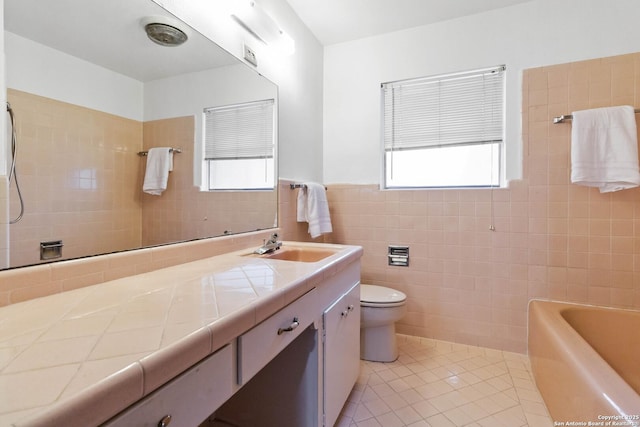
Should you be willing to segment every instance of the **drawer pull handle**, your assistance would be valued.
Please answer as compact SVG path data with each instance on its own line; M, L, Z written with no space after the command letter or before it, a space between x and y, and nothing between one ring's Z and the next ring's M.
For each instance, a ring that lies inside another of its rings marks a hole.
M168 415L165 415L158 423L158 427L166 427L171 423L172 417L169 413Z
M299 322L298 317L294 317L293 321L289 327L285 328L280 328L278 329L277 334L280 335L285 332L290 332L297 328L299 326Z
M353 305L349 305L346 310L345 310L340 314L344 317L348 316L349 312L353 311L354 310L354 306Z

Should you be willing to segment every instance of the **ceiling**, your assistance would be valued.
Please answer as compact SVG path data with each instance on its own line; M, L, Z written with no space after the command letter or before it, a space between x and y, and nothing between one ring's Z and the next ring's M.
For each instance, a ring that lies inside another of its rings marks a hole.
M178 25L189 32L190 40L178 48L168 48L155 45L148 40L142 29L141 17L170 15L149 0L59 0L53 1L31 0L5 0L5 29L9 31L142 81L148 81L179 74L237 63L235 59L184 24ZM323 45L333 44L451 19L526 2L532 0L286 0Z
M323 45L329 45L433 23L443 21L527 2L532 0L287 0L299 17Z
M206 38L179 21L173 21L170 15L159 6L148 0L59 0L53 1L31 0L4 0L5 30L133 78L143 82L237 63L237 59ZM155 21L164 20L188 32L189 40L179 47L164 47L150 42L143 30L142 19L151 16Z

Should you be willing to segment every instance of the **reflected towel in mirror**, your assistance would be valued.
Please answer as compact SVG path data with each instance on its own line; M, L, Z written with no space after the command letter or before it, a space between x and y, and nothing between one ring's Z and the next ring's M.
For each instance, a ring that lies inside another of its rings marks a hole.
M169 172L172 171L173 165L173 154L170 147L157 147L148 150L145 175L143 186L143 191L148 194L160 196L167 187Z

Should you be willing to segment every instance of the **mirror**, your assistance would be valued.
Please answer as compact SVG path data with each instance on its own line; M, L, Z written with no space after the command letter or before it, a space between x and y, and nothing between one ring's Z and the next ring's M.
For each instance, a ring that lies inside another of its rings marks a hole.
M14 113L17 134L15 178L9 184L9 213L12 219L18 216L20 209L16 180L24 202L24 215L20 221L8 226L10 249L9 262L3 268L41 263L41 243L61 241L62 257L47 249L45 255L60 260L194 239L277 227L277 188L258 191L201 191L198 185L203 180L202 141L202 111L207 108L274 98L277 112L277 87L259 74L150 0L60 0L45 2L38 0L5 0L5 40L7 99ZM168 177L167 188L159 197L142 192L147 157L137 154L153 147L172 147L181 150L173 154L173 168ZM143 22L146 17L181 28L189 38L183 45L168 47L154 43L145 34Z

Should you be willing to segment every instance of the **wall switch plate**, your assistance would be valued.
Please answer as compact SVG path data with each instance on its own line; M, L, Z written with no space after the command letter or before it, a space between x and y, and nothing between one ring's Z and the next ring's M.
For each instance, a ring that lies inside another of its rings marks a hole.
M244 47L244 59L252 65L257 67L257 58L255 52L249 47L245 44Z

